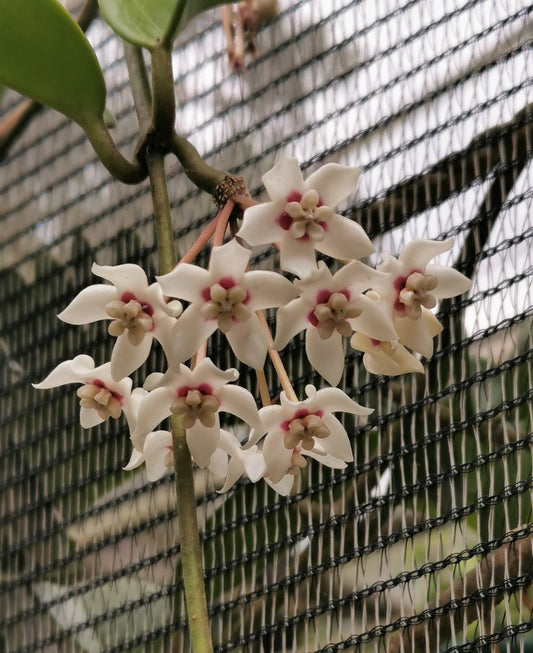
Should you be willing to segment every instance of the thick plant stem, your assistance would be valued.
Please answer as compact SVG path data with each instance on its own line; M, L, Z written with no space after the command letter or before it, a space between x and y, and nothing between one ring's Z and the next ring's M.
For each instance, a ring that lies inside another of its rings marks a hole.
M150 153L146 157L150 180L153 204L160 274L165 274L171 271L176 262L174 247L174 240L171 220L170 209L163 154L157 153Z
M202 564L202 554L200 544L196 508L192 462L181 420L177 415L171 419L179 530L181 550L181 562L190 640L193 653L212 653L212 646ZM150 178L158 249L160 274L169 273L176 261L163 153L158 152L148 152L146 158ZM172 646L173 653L181 653L181 649Z
M171 50L163 47L158 47L152 51L152 55L151 59L152 65L152 127L157 136L159 143L164 146L166 152L169 150L172 137L174 133L175 109L174 84L171 54Z
M195 499L193 474L191 457L179 416L173 416L171 421L176 485L177 504L181 547L181 555L190 640L193 653L212 653L213 649L212 645L203 572Z
M96 153L101 161L113 177L126 184L137 184L144 180L147 176L146 171L138 161L130 162L119 151L102 119L101 121L92 123L85 126L86 133Z
M214 195L218 186L223 183L228 174L213 167L208 165L203 159L196 148L183 136L174 133L170 145L171 151L178 159L182 165L185 173L195 185L210 194Z
M146 134L149 130L151 123L152 98L146 69L141 48L125 42L123 44L126 63L128 70L131 88L141 134Z

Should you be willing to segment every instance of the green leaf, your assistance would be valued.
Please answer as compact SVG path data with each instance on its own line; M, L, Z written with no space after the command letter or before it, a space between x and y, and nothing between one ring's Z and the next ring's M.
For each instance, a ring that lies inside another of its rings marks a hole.
M100 12L111 28L125 40L135 45L152 50L164 41L170 42L175 36L196 15L217 5L224 4L224 0L99 0ZM173 34L169 37L168 33L172 28ZM172 24L178 19L174 30Z
M175 32L174 36L182 30L190 20L197 15L214 7L224 4L230 4L225 0L182 0L182 4L185 5Z
M155 48L163 38L169 26L177 0L98 0L101 14L115 32L125 40L135 45L151 49Z
M0 81L22 94L59 111L83 126L101 119L105 106L106 89L102 72L93 50L79 26L56 0L0 0Z

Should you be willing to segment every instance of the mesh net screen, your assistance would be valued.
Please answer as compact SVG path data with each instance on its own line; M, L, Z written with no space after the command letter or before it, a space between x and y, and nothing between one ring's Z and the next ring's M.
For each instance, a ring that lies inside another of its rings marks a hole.
M533 144L529 98L532 78L531 7L518 0L358 0L280 1L280 14L259 30L257 54L241 77L229 74L218 11L200 15L177 40L174 57L179 128L215 166L244 176L254 198L266 198L260 178L281 155L296 155L306 174L327 161L362 167L359 189L340 209L366 228L378 250L397 254L412 238L455 238L454 250L438 259L473 277L472 291L437 307L444 328L424 375L372 376L365 371L359 353L347 347L342 388L358 402L376 410L366 421L344 420L354 448L355 462L340 472L311 462L288 497L280 497L265 484L240 481L227 495L219 495L202 471L195 478L214 644L216 652L453 651L533 651L530 585L533 579L532 448L532 172L529 159ZM1 294L0 603L0 650L12 653L75 651L189 651L182 588L173 570L181 557L171 474L151 485L143 474L122 471L131 453L126 423L114 420L82 430L73 386L38 392L31 387L61 361L87 352L100 364L109 358L111 345L103 322L73 328L55 317L82 288L95 282L90 264L139 263L152 279L157 272L149 184L128 187L114 181L97 160L80 128L46 109L35 117L1 164L0 290ZM112 135L126 154L133 153L138 131L121 43L99 18L87 30L107 79L108 105L118 119ZM182 254L215 213L211 198L193 187L174 158L167 165L175 239ZM307 362L300 336L282 354L299 395L307 383L321 384ZM213 339L208 352L220 367L237 365L224 339ZM274 249L257 250L256 263L265 270L278 264ZM134 381L165 365L156 349ZM10 91L2 98L1 111L5 118L20 99ZM255 377L243 368L240 380L255 393ZM265 369L275 395L280 389L270 366Z

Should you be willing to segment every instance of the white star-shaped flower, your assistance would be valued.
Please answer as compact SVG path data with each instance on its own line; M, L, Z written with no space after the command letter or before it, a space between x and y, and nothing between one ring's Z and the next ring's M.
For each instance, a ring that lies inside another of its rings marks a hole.
M383 375L394 376L402 374L415 372L424 373L424 368L421 362L412 354L399 342L395 342L377 340L361 333L356 333L352 337L350 342L353 348L358 350L364 352L363 361L363 365L370 373Z
M292 453L287 473L282 476L282 478L275 482L272 479L266 471L265 481L279 494L285 496L289 494L294 484L295 479L302 469L307 468L307 457L314 459L324 465L334 469L345 469L347 465L344 461L328 453L321 448L319 443L313 450L309 451L299 447L295 447Z
M79 325L107 319L112 321L108 328L110 335L118 337L111 356L111 374L116 381L126 377L143 364L148 357L151 347L153 338L160 342L168 359L171 351L171 333L177 317L181 312L182 308L180 303L176 301L169 305L165 303L161 287L156 283L148 285L146 274L139 266L132 264L125 264L114 266L100 266L94 263L91 272L114 284L97 284L87 287L79 293L58 317L67 323Z
M77 383L82 384L77 392L80 402L80 420L82 427L89 428L101 423L110 417L117 419L124 412L131 432L136 424L136 412L138 405L138 399L145 394L142 389L131 390L132 382L129 377L116 382L111 375L111 363L106 363L96 368L91 356L82 354L61 363L41 382L33 385L36 389L48 389L68 384Z
M298 162L294 157L280 161L261 178L272 201L256 205L246 209L242 225L237 235L244 238L251 246L279 242L281 268L302 277L310 273L316 266L315 250L337 259L350 260L373 254L374 249L365 231L355 222L336 214L333 207L355 191L360 170L330 163L323 166L304 181Z
M212 457L208 468L212 472L216 479L220 479L222 484L217 491L221 493L228 491L244 474L250 480L255 483L264 476L266 469L262 453L255 444L247 449L243 449L237 442L236 438L227 432L221 430L221 437L219 447Z
M221 429L218 445L205 467L219 480L224 483L218 491L224 492L231 488L244 472L255 481L261 478L264 468L262 455L251 450L243 451L236 439L230 432ZM172 434L167 430L158 430L150 433L146 436L142 453L134 448L130 460L123 470L130 471L145 463L148 480L152 482L157 480L167 473L174 465ZM193 455L193 461L197 462Z
M311 456L332 467L337 467L353 460L351 443L343 426L332 413L340 411L360 415L369 415L373 411L356 403L338 388L327 388L317 391L313 385L307 385L305 391L308 398L302 401L290 401L282 391L280 398L281 404L263 407L260 411L260 415L267 432L262 449L266 467L266 475L273 484L277 484L288 474L295 474L298 468L306 466L302 454ZM247 447L255 444L262 435L253 430Z
M148 480L152 482L156 481L168 472L174 466L172 436L170 432L165 430L159 430L147 434L143 444L143 451L134 448L128 463L123 469L126 471L132 471L145 463Z
M193 371L181 363L176 370L169 370L161 379L161 385L148 393L142 400L138 410L137 425L132 437L134 446L140 453L145 451L145 438L154 427L172 414L181 415L189 448L196 463L201 467L207 466L214 452L219 445L220 432L219 411L228 412L238 417L258 431L265 433L255 401L250 392L239 386L228 384L238 378L238 371L232 368L223 371L216 367L209 358L201 359Z
M236 357L247 365L255 369L262 369L268 348L267 337L255 311L284 305L298 293L292 283L279 274L268 271L246 271L252 253L232 239L225 245L213 248L207 270L191 264L181 264L168 274L157 278L165 294L186 300L191 303L176 323L173 331L174 351L177 361L182 362L192 357L202 343L218 328L224 332Z
M429 310L435 307L439 299L450 298L468 291L472 285L472 281L453 268L429 263L432 258L451 249L453 240L437 241L415 239L407 245L398 258L386 255L383 263L377 266L378 270L389 273L392 277L388 289L380 288L381 299L388 304L392 313L396 331L402 344L430 359L433 353L433 338L443 328Z
M332 385L338 385L344 369L344 350L343 337L350 337L354 330L385 340L393 340L397 338L391 319L379 304L362 294L370 287L387 283L390 276L378 272L358 261L353 261L332 275L324 262L319 262L318 269L306 278L293 283L300 290L300 296L278 310L276 338L273 345L275 349L282 349L301 330L306 329L306 352L311 365Z

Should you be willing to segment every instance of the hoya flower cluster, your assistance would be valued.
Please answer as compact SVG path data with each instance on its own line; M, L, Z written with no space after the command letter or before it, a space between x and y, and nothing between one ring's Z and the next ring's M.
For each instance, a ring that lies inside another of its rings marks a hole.
M283 388L279 404L259 407L251 392L235 384L239 375L236 369L221 370L204 354L206 341L218 328L238 360L260 372L270 349L282 350L298 332L305 331L306 354L311 364L329 386L337 386L343 376L345 341L364 353L363 364L372 373L390 375L424 371L419 355L429 358L433 352L433 339L443 328L431 311L441 299L467 292L472 282L455 270L431 263L431 259L451 248L452 241L413 240L397 258L386 255L376 270L358 260L375 252L365 231L356 223L336 213L334 207L356 189L359 171L335 164L326 165L305 180L295 159L282 160L262 178L271 201L247 208L235 239L212 247L208 269L184 262L149 285L144 271L136 265L93 266L92 272L108 282L85 288L58 317L73 325L109 319L108 333L116 339L110 362L97 366L89 356L83 354L60 364L36 388L49 388L78 382L81 425L87 428L125 413L132 441L132 454L126 470L145 464L149 480L156 480L173 466L172 434L162 427L170 416L179 416L194 463L213 472L223 492L244 475L254 482L263 478L282 495L290 492L296 474L307 465L306 456L340 470L353 459L350 439L334 412L345 412L365 416L371 413L338 388L306 386L306 399L298 400L288 380L279 378ZM251 250L244 246L275 244L279 250L281 268L288 276L271 271L249 270ZM167 369L149 375L142 388L133 388L129 375L146 361L155 338L166 355ZM244 442L221 427L220 412L233 415L246 424L250 432ZM277 308L274 342L260 318L261 310ZM344 263L334 274L321 259L317 262L316 251Z

